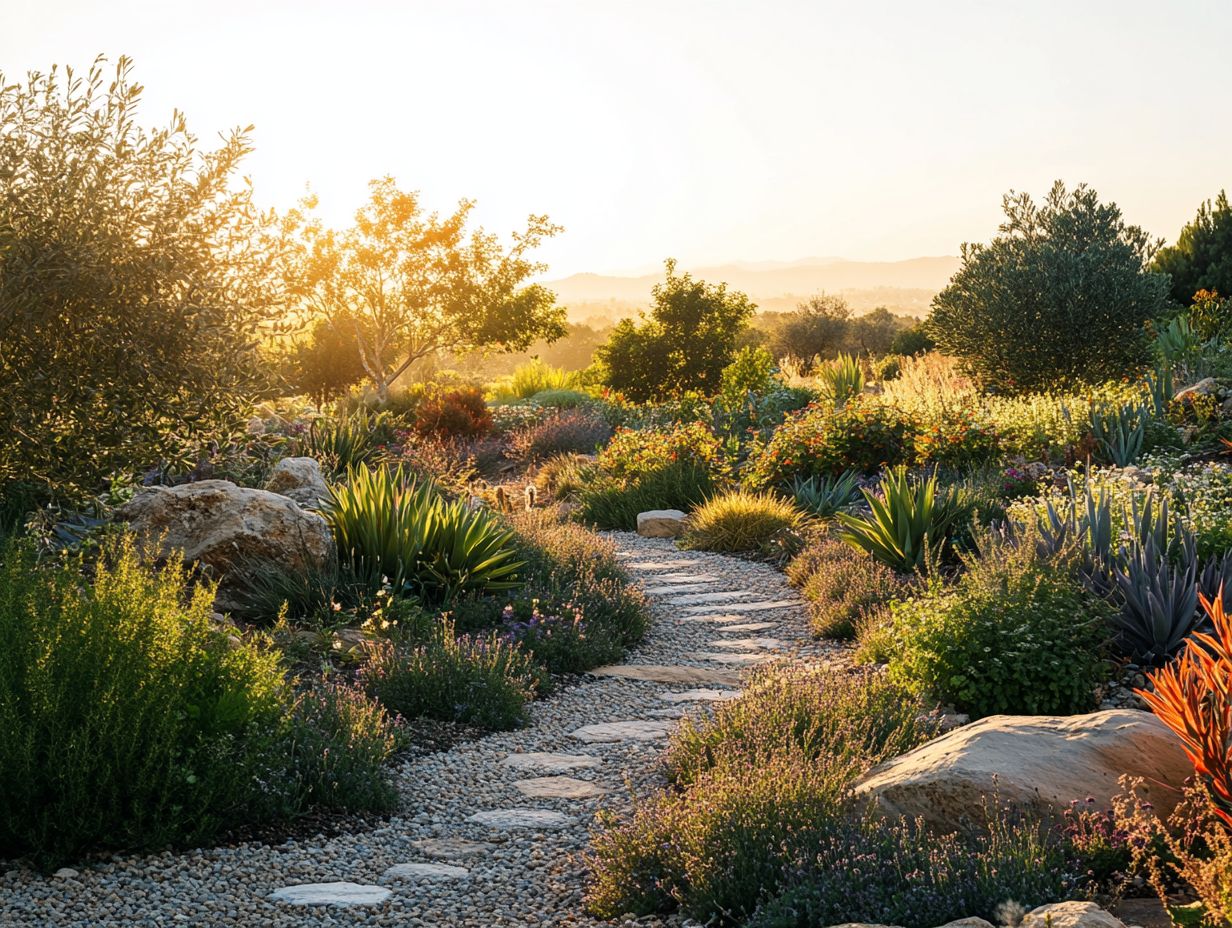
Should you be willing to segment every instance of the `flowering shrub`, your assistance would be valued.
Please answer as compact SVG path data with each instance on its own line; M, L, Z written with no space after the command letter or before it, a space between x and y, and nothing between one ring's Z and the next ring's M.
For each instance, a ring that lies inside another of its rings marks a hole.
M814 404L787 418L764 445L754 449L750 457L749 478L753 485L763 487L786 485L794 478L827 475L835 476L849 469L871 474L884 466L907 462L913 457L915 428L912 420L896 408L872 402L853 402L838 411L825 404Z
M915 436L915 452L918 463L925 465L937 465L950 468L963 468L988 462L997 456L1001 448L1001 439L994 427L967 408L948 409L945 414L930 423L921 425Z
M636 478L677 463L692 464L714 473L724 471L723 447L719 439L708 426L699 421L691 421L663 428L636 430L625 428L618 429L608 446L600 453L598 463L605 473L616 478Z
M833 538L824 538L806 547L787 567L788 578L800 591L809 604L810 622L813 633L821 637L849 639L855 636L857 627L894 599L906 595L911 589L910 583L888 567L858 551L848 544Z
M511 437L510 443L513 456L524 461L539 461L556 455L569 453L592 454L612 436L612 429L602 418L580 411L569 411L549 418L542 422L517 431Z
M491 431L493 423L491 413L484 399L482 391L473 387L462 387L427 397L418 406L415 416L415 429L422 433L446 436L479 436Z
M548 420L556 415L556 411L550 408L528 403L498 405L490 408L494 433L501 435L509 435L519 431L533 427Z

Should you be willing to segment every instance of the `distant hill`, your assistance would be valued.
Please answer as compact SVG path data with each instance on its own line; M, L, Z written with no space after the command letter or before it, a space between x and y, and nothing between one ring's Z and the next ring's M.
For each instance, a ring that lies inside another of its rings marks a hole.
M826 257L787 262L733 262L717 266L688 268L694 276L712 282L726 282L730 288L746 292L763 311L791 310L799 302L821 292L842 294L858 313L883 305L895 312L914 315L925 315L932 297L943 288L960 264L955 256L937 256L890 262L858 261ZM598 316L609 320L635 314L648 305L651 287L662 279L662 275L625 276L582 273L544 283L557 293L559 301L569 307L571 320L580 321Z

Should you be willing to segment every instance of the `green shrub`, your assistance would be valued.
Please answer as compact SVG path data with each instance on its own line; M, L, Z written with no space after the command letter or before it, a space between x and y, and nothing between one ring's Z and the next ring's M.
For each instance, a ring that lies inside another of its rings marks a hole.
M1161 248L1154 258L1152 269L1170 277L1172 298L1180 305L1188 305L1199 291L1215 291L1222 295L1232 295L1232 262L1228 259L1232 251L1232 210L1226 192L1221 190L1213 201L1208 200L1200 204L1196 217L1182 228L1174 245Z
M774 386L775 359L765 348L745 346L738 351L729 365L723 369L718 392L719 400L729 408L736 408L747 402L750 396L767 392Z
M516 560L510 533L490 514L481 510L471 511L462 500L445 501L432 484L407 482L401 469L383 467L372 470L362 465L350 473L347 484L336 487L322 511L332 530L340 558L374 591L388 582L396 592L408 592L432 604L444 603L463 593L515 588L520 563Z
M872 362L872 377L878 384L897 379L902 371L903 356L898 354L888 354Z
M855 636L857 627L887 603L904 595L912 588L910 583L888 567L855 550L849 545L836 539L823 538L807 546L787 567L788 579L800 589L809 604L810 622L813 633L821 637L849 639Z
M373 642L358 677L359 684L389 710L409 718L423 717L467 724L493 730L511 730L526 722L526 705L544 684L539 667L519 646L493 633L482 636L456 636L452 621L443 619L430 641L400 645L392 639Z
M911 357L923 354L932 351L936 348L936 342L929 333L924 323L918 323L898 332L894 337L890 346L890 356Z
M209 842L228 829L273 823L292 817L315 803L334 808L387 809L395 796L380 768L394 747L386 718L379 710L339 691L296 698L284 679L276 653L247 642L236 644L210 626L214 590L200 586L185 600L186 571L173 565L153 574L139 565L129 541L108 548L87 583L75 563L41 568L26 549L12 545L0 552L0 760L5 789L0 796L0 857L28 856L49 867L100 849L141 849Z
M746 552L763 550L778 536L800 525L803 514L792 503L768 492L756 493L744 490L736 490L712 497L693 510L682 543L685 548L722 552Z
M673 508L688 511L716 492L718 487L710 469L688 461L670 463L635 478L598 480L582 489L578 499L578 517L601 528L608 529L635 530L638 513L655 509Z
M999 457L1002 449L1002 441L994 426L964 408L947 408L930 422L921 424L915 438L916 463L921 465L957 469L983 465Z
M816 372L819 393L823 399L837 409L841 409L865 390L865 376L863 366L859 359L851 355L840 353L838 357L820 366Z
M576 373L554 367L538 358L533 358L528 362L518 365L509 376L493 384L490 390L492 399L497 402L505 403L532 398L549 391L563 392L572 392L577 385L578 377ZM547 402L541 405L552 405Z
M915 427L911 419L898 409L871 401L866 400L849 404L839 411L816 403L789 417L776 429L768 442L751 453L748 474L750 482L757 487L786 486L796 477L836 476L850 470L864 474L873 473L885 466L909 462L912 458Z
M547 389L536 392L529 400L536 406L548 409L572 409L596 406L596 400L588 394L578 390L568 389Z
M1000 713L1045 715L1080 713L1094 708L1096 688L1108 675L1104 654L1109 608L1088 596L1066 567L1039 560L1032 545L997 545L980 558L971 558L955 589L934 588L927 595L892 606L896 651L890 663L892 677L905 685L931 695L976 717Z
M870 510L868 514L839 513L836 517L841 525L840 538L900 573L910 573L924 568L929 558L939 557L946 549L954 535L968 530L973 513L971 502L956 488L939 485L936 475L920 481L909 477L905 467L899 466L883 475L877 492L862 491Z
M699 421L688 421L667 427L638 430L624 428L618 429L610 442L598 455L598 465L604 473L616 479L638 478L676 464L690 464L718 475L726 472L723 446L719 439L707 425Z

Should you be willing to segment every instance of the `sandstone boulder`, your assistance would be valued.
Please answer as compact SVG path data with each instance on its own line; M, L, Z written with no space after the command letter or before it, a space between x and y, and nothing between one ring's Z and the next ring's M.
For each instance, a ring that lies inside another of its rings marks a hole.
M1123 922L1091 901L1068 901L1041 906L1033 910L1025 916L1022 922L1022 928L1124 928Z
M237 599L241 570L257 568L300 571L323 567L331 556L333 541L323 517L302 508L292 499L266 490L243 488L224 480L208 480L171 487L153 487L142 490L118 512L118 518L129 523L146 558L162 560L179 551L186 562L204 564L220 582L217 606L225 610L238 608L242 601Z
M290 498L303 507L314 509L320 508L321 503L329 498L330 492L318 462L310 457L289 457L281 460L275 465L265 486L266 490Z
M680 510L669 509L665 510L655 510L639 513L637 517L637 533L643 537L660 538L672 538L680 536L684 532L686 514Z
M1104 808L1118 791L1118 778L1124 774L1145 778L1144 793L1164 816L1175 806L1184 781L1193 771L1175 736L1152 714L1128 709L1117 709L1070 717L1024 716L992 716L962 727L873 769L856 786L856 794L872 799L886 815L920 817L939 830L953 830L981 815L986 798L1035 810L1045 816L1058 818L1072 801L1092 797Z

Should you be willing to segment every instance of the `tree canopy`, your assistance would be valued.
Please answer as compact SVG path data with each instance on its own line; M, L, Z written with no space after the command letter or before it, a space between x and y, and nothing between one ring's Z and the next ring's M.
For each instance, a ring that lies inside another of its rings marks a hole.
M146 130L136 123L143 88L131 79L129 60L121 57L107 79L101 57L83 76L69 69L30 73L24 82L10 82L0 73L0 419L0 497L20 485L36 494L91 492L106 475L188 450L204 436L222 434L240 419L257 372L257 346L281 311L279 290L271 272L277 250L272 217L255 209L248 186L236 183L236 170L250 150L249 129L234 130L214 151L202 151L178 111L164 128Z
M934 302L928 328L943 351L959 358L984 385L1012 391L1046 390L1065 382L1093 382L1122 375L1146 359L1145 323L1162 315L1167 309L1168 277L1147 269L1158 245L1139 227L1126 224L1117 205L1100 203L1095 191L1082 184L1070 192L1059 180L1040 205L1027 194L1007 194L1002 201L1006 219L990 244L963 244L961 267Z
M1225 191L1221 191L1213 202L1208 200L1201 205L1195 218L1182 229L1175 245L1159 249L1153 263L1153 270L1171 275L1171 297L1182 306L1190 305L1198 291L1214 292L1224 297L1232 296L1232 210Z
M739 336L757 308L744 293L727 291L726 284L712 284L692 278L688 273L677 274L675 259L667 259L665 280L653 286L650 316L643 314L640 323L630 319L622 320L596 354L606 384L637 402L676 396L695 390L712 396L719 388L723 370L733 361Z
M544 216L530 216L525 231L515 232L508 248L481 228L466 231L474 201L465 200L448 216L424 212L418 193L399 190L391 176L371 181L369 201L356 213L354 226L342 231L328 230L312 212L315 202L312 198L288 218L288 228L296 233L299 245L288 267L288 287L307 317L344 330L357 349L363 370L379 396L386 397L391 383L416 361L432 354L487 348L506 351L524 350L538 338L552 340L565 334L565 312L549 289L527 281L546 267L530 258L531 251L561 230Z

